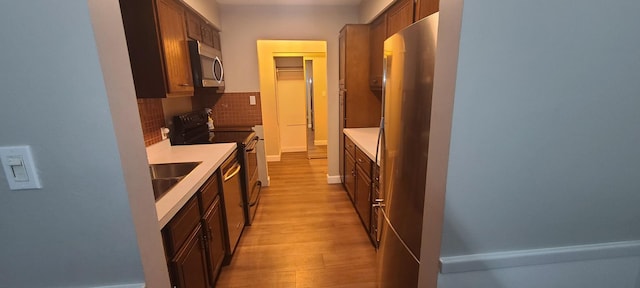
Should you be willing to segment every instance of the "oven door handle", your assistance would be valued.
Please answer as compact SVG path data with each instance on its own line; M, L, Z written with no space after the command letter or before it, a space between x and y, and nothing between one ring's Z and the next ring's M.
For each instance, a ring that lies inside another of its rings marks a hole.
M239 163L235 163L232 169L228 170L224 175L224 182L228 181L229 180L235 176L240 172L241 166Z
M259 195L261 191L262 185L261 181L257 181L256 184L258 186L259 186L257 193L257 196L255 197L255 201L254 201L248 205L251 207L255 206L258 203L259 199Z
M259 140L259 139L257 136L251 140L247 145L245 148L245 152L249 153L254 151L256 148L257 144Z

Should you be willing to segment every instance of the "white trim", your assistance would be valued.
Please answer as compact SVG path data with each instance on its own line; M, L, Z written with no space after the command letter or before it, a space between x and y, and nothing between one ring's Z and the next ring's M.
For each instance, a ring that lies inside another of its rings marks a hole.
M267 162L277 162L281 161L281 156L279 155L267 155L266 158Z
M146 287L145 283L137 283L135 284L127 284L119 285L101 286L97 286L94 288L144 288Z
M281 151L282 153L291 152L300 152L307 151L307 147L305 146L291 146L289 147L281 147Z
M328 145L328 140L314 140L314 146L321 146Z
M327 183L330 184L338 184L342 183L340 175L336 175L330 176L332 175L327 174Z
M440 257L441 271L442 274L495 269L500 268L546 264L602 259L635 256L640 256L640 240L633 241L615 242L595 244L535 249L488 253L445 257Z

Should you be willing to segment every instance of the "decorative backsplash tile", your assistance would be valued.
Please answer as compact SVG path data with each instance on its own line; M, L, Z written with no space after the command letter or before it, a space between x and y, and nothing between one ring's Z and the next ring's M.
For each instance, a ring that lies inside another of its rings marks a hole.
M165 126L164 111L163 113L162 99L145 98L147 99L137 99L138 107L143 133L145 144L146 147L161 141L161 136L160 129Z
M260 92L243 92L241 93L224 93L212 108L212 117L216 127L251 126L262 124ZM256 96L256 105L250 105L250 96Z

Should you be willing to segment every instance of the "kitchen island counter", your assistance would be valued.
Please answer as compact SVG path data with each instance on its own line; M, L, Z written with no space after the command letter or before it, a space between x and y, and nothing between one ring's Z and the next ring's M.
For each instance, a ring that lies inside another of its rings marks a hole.
M185 162L201 162L198 166L187 175L156 202L156 208L159 225L162 229L171 219L198 190L211 176L217 170L227 157L233 153L237 146L235 143L189 145L171 146L169 140L162 141L146 148L148 160L149 164L174 163Z

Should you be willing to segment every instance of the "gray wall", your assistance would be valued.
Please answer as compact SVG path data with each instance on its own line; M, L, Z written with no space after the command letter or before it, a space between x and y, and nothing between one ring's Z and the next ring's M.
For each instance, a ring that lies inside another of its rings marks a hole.
M339 31L345 24L358 23L358 6L269 6L265 5L255 6L221 5L220 10L222 29L221 35L222 49L225 67L225 92L250 92L259 91L259 80L257 50L257 40L322 40L327 41L327 67L328 137L328 176L339 177L338 144L339 127L338 122L339 103L338 94L339 90L338 83Z
M442 256L460 256L501 251L521 250L585 244L640 240L640 176L640 40L638 36L640 2L632 0L608 1L489 1L465 1L461 35L449 162L442 247ZM454 285L445 287L526 287L497 283L485 285ZM531 268L532 275L542 276L544 272ZM589 277L591 269L582 269L582 276ZM535 287L569 287L541 285ZM607 287L630 287L625 285Z
M31 145L44 189L38 190L9 191L5 176L0 177L0 281L0 287L80 287L145 282L117 145L87 4L86 0L68 1L13 1L0 3L0 62L2 95L0 107L0 146L17 145Z

